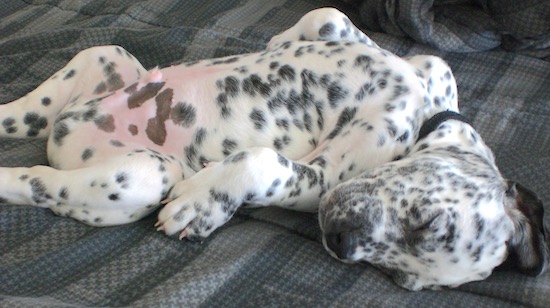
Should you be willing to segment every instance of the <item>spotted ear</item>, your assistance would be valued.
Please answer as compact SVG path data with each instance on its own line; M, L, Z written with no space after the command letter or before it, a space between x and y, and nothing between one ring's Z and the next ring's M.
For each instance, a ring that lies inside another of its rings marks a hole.
M550 242L548 230L543 221L544 210L542 202L535 193L518 183L513 182L509 182L509 187L506 192L508 200L512 200L511 208L508 209L508 213L514 224L515 229L512 237L508 243L509 256L506 262L508 266L512 266L518 269L522 272L533 276L537 276L545 272L548 267L550 260Z

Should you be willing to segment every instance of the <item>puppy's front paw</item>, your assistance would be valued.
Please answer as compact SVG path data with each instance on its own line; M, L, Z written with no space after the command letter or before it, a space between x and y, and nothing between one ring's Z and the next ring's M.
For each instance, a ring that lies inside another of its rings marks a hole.
M191 179L182 181L175 185L170 193L165 206L160 212L158 217L157 230L163 231L168 235L172 235L179 232L179 238L198 239L202 239L207 237L215 230L221 226L230 219L240 204L237 200L231 197L229 193L212 187L208 187L204 184L196 185L196 180Z

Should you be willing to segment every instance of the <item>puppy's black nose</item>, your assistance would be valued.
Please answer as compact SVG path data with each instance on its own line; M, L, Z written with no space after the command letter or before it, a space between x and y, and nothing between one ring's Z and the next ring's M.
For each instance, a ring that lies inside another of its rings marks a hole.
M349 232L342 232L340 233L331 233L325 234L325 238L327 247L329 249L335 253L339 259L343 259L344 260L348 259L352 256L355 246L355 237Z

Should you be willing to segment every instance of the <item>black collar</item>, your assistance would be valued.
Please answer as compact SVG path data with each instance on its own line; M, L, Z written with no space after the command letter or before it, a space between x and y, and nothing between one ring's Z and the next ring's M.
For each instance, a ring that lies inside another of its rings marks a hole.
M446 111L440 112L436 114L431 118L424 122L420 129L418 138L416 142L417 142L424 138L429 134L438 128L440 124L448 120L458 120L468 124L471 124L465 117L458 113L453 111L448 110Z

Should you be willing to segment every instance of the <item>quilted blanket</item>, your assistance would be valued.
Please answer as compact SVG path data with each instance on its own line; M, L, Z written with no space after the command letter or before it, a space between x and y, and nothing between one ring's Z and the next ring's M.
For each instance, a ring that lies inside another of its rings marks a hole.
M362 19L367 27L371 29L385 32L400 36L408 36L418 41L446 51L464 52L483 51L501 47L506 50L524 52L539 57L550 57L550 2L538 0L525 0L521 1L509 0L406 0L400 1L370 0L360 2Z
M80 50L97 45L118 44L130 51L148 68L201 59L262 50L271 36L291 26L307 11L322 6L338 7L345 12L381 46L399 55L432 54L442 57L450 64L458 82L461 113L468 117L495 153L499 167L506 176L522 183L536 192L550 212L550 1L476 0L333 1L329 0L185 0L115 0L2 0L0 4L0 103L7 103L26 94L60 68ZM420 306L505 307L519 306L550 307L550 272L536 278L505 270L496 270L488 279L438 291L409 292L398 287L382 272L367 264L344 264L330 257L322 247L316 215L269 208L238 212L231 221L202 243L180 241L154 231L154 215L135 223L116 227L96 228L54 215L46 209L0 203L0 307L56 307L129 306L133 307L292 306L318 307L323 306L363 307ZM47 164L44 139L20 140L0 138L0 167Z

